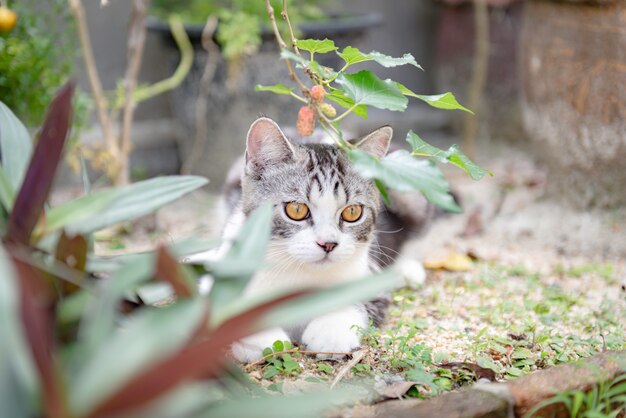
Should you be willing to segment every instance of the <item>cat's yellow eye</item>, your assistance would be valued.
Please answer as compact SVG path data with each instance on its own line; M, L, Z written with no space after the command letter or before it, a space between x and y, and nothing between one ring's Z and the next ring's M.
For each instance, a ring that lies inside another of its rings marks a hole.
M285 212L289 218L296 221L300 221L306 218L309 214L309 210L306 204L297 202L291 202L286 204L285 208Z
M344 221L349 222L355 222L360 219L360 218L362 214L362 206L360 205L352 205L348 206L342 211L341 216Z

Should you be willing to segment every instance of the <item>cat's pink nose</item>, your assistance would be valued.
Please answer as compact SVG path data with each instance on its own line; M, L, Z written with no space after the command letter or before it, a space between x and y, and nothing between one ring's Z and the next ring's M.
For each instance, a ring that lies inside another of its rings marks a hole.
M322 248L327 253L329 253L334 250L333 249L337 247L338 243L334 242L316 242L318 246Z

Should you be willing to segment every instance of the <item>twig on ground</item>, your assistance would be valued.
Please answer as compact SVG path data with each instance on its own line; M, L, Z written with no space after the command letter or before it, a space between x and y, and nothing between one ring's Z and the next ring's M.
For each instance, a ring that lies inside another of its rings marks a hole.
M207 121L206 114L207 110L209 89L214 77L220 52L218 47L213 40L213 37L217 27L218 19L214 14L208 17L202 33L202 43L203 47L207 52L207 57L199 91L196 102L196 121L195 125L196 129L194 142L192 148L183 165L181 170L182 174L190 174L198 158L202 155L207 138Z
M355 356L357 352L329 352L311 351L301 350L296 348L294 349L286 350L272 353L264 356L255 362L251 363L246 366L247 369L251 368L259 364L261 364L267 359L276 355L286 354L293 353L297 353L309 355L342 355L347 356L351 355Z
M351 360L343 366L337 374L330 386L331 390L353 367L361 361L365 354L365 350L358 350L360 351L353 352L352 355L353 356Z

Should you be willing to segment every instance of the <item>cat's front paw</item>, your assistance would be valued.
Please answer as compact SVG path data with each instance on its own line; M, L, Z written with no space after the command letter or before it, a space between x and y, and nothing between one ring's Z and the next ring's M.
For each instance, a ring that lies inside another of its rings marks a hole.
M357 327L363 328L368 325L367 316L366 312L360 307L351 307L346 309L319 317L311 321L305 329L302 335L302 342L308 351L328 353L336 353L334 354L318 354L317 358L325 358L340 359L347 355L338 353L350 353L360 347L360 340Z
M271 347L275 341L290 341L289 336L281 328L274 328L250 336L242 339L232 344L231 351L234 357L240 362L249 363L261 359L263 350L267 347Z

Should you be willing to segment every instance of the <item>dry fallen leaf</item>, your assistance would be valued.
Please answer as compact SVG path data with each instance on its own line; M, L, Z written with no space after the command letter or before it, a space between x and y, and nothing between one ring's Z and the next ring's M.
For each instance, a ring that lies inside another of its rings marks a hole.
M441 258L427 258L423 264L425 268L432 270L444 270L457 272L470 271L473 269L474 265L470 257L466 254L454 252L449 252L447 255Z

